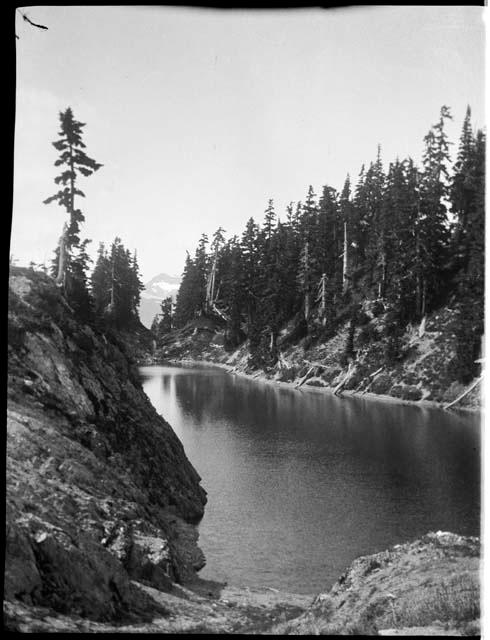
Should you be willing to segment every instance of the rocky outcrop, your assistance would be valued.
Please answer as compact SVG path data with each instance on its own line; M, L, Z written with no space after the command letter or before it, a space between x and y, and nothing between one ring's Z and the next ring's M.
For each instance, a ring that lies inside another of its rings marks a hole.
M5 600L101 621L149 619L165 609L135 585L134 581L168 591L174 583L193 580L205 561L197 543L197 532L193 524L202 518L206 496L198 475L186 457L182 445L168 424L156 413L140 385L137 369L129 362L121 337L78 322L49 277L24 269L11 270L9 302L9 354L7 426L7 476Z
M413 542L394 546L390 550L356 559L328 593L318 595L305 613L290 622L273 626L270 632L276 634L296 634L329 635L345 634L374 635L478 635L480 614L479 562L480 548L479 539L438 531Z

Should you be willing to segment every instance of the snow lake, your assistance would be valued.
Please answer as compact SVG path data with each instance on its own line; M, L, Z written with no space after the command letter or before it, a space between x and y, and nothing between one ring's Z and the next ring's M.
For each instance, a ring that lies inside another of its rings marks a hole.
M338 398L329 393L301 391L269 383L257 382L210 367L145 366L140 369L144 389L159 413L168 421L184 445L187 456L200 475L209 499L199 528L200 544L208 562L200 575L234 585L263 586L298 593L313 593L328 590L354 559L441 529L471 536L480 534L480 415L424 408L353 397Z

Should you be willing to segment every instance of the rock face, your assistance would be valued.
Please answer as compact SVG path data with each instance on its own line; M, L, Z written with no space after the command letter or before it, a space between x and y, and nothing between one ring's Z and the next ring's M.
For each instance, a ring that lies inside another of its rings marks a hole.
M203 515L206 496L198 474L186 458L182 445L168 424L157 414L141 388L136 367L131 364L120 336L102 333L98 328L79 324L50 278L26 269L11 270L9 302L9 353L7 435L7 476L5 600L27 606L40 606L98 621L146 619L165 609L134 584L134 580L165 591L174 583L192 580L205 561L197 543L195 524Z

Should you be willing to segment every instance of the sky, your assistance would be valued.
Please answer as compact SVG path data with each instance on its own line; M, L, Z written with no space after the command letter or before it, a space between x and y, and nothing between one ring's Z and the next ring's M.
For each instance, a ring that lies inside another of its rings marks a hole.
M87 197L77 203L87 217L80 236L93 239L90 252L95 257L99 241L108 244L118 235L127 248L137 251L143 282L162 272L181 275L187 249L192 254L203 231L210 236L221 225L228 237L241 234L249 217L261 222L270 197L282 219L288 203L304 199L310 183L318 195L325 183L340 190L348 172L355 183L362 164L374 161L379 143L384 164L409 156L420 162L424 135L437 120L441 105L449 105L454 118L447 128L454 158L467 104L471 104L474 127L484 127L484 8L455 6L392 6L286 10L218 10L177 7L112 7L34 6L20 9L34 22L47 26L47 31L33 27L16 14L17 78L12 231L10 253L19 264L50 262L67 215L56 203L45 205L41 201L57 191L54 141L58 138L59 112L71 107L77 120L86 123L84 138L87 153L105 166L78 184Z

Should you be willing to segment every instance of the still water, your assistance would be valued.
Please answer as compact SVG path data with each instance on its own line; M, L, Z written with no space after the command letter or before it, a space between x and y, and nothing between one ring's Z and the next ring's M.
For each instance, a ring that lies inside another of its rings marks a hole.
M200 575L237 585L264 586L300 593L315 593L329 588L355 557L381 550L434 530L447 530L466 535L480 535L480 416L350 397L338 398L328 393L296 390L271 383L256 382L213 368L150 366L140 368L144 389L159 413L169 422L184 445L188 457L201 476L203 486L209 494L204 517L199 527L200 543L208 562Z

